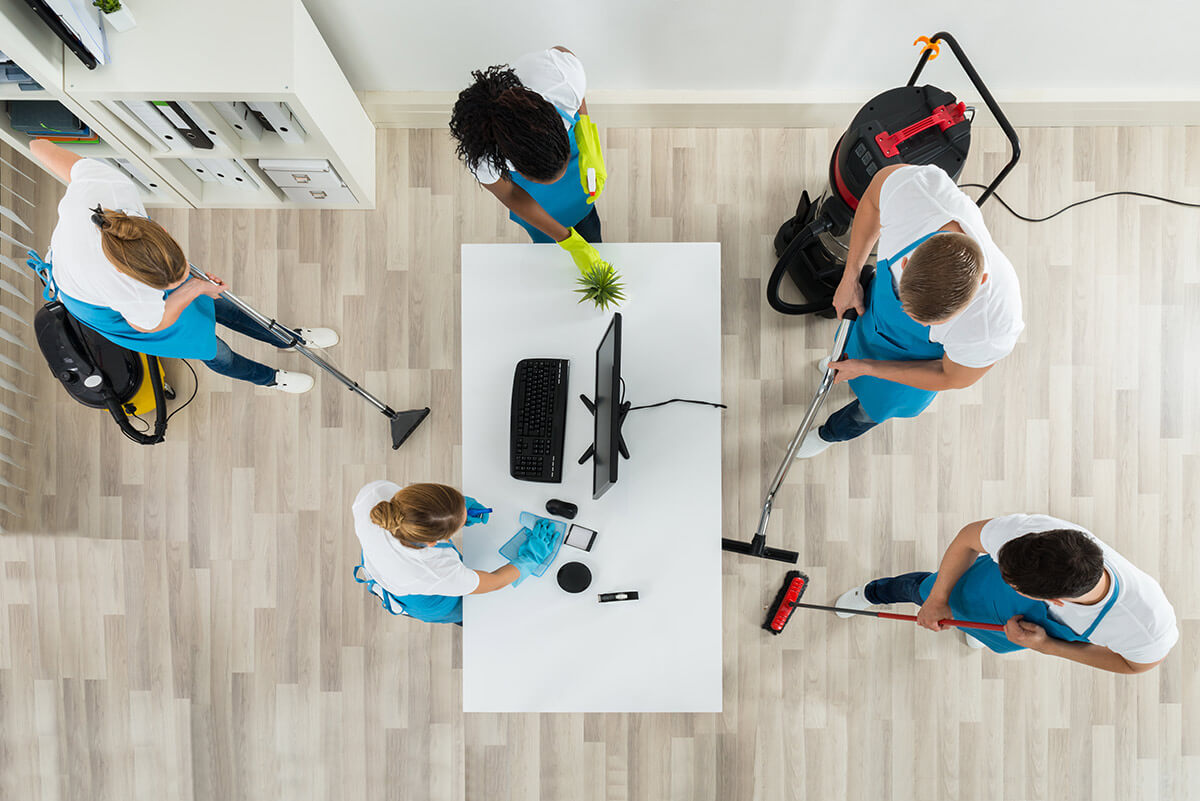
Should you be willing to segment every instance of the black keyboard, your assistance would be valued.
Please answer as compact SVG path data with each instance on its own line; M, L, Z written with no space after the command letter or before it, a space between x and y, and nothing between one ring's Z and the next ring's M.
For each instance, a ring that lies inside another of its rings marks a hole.
M510 473L515 478L528 481L554 483L561 483L567 402L569 361L562 359L524 359L517 364L513 381L510 435Z

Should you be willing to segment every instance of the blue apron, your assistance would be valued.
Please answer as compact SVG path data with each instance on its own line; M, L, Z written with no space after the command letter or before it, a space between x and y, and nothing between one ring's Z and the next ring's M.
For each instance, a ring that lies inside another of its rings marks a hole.
M364 569L362 556L360 551L360 563L353 571L354 580L358 583L366 585L366 589L380 599L382 607L391 614L409 616L422 621L437 623L461 623L463 618L462 607L462 596L423 595L415 594L399 596L393 594L384 588L373 578L360 578L359 571ZM461 560L461 552L450 542L441 542L432 547L446 547L453 548Z
M573 126L567 131L570 147L570 158L564 175L553 184L543 184L530 181L514 170L510 170L511 180L527 192L552 218L565 227L573 227L591 213L593 206L587 202L588 195L581 185L579 170L579 150L576 143L574 125L579 120L579 114L569 115L556 107L556 111ZM508 216L527 230L534 242L551 243L552 239L511 211Z
M44 295L47 300L58 299L74 318L118 345L140 353L162 357L209 360L216 356L215 311L213 299L207 295L201 295L186 307L175 323L161 331L148 333L133 329L120 313L113 309L95 305L70 297L53 282L52 263L43 260L33 251L28 251L31 258L28 263L42 278L46 285ZM164 297L169 297L175 290L164 291Z
M941 359L944 353L942 345L929 340L930 327L916 322L903 309L894 286L892 266L938 231L916 240L891 258L878 260L875 275L867 292L865 312L851 328L845 349L848 358L905 361ZM933 401L937 393L870 376L850 379L849 384L868 416L877 424L893 417L915 417Z
M997 563L987 555L981 555L961 577L951 592L950 607L956 619L1003 624L1016 615L1023 615L1025 619L1043 627L1050 636L1065 641L1086 642L1097 626L1112 608L1120 592L1120 584L1115 572L1109 571L1114 583L1113 590L1109 599L1090 626L1081 634L1051 617L1048 603L1022 596L1002 579ZM1024 649L1009 640L1003 632L971 629L962 629L998 654ZM923 600L928 598L937 576L932 573L921 583L920 594Z

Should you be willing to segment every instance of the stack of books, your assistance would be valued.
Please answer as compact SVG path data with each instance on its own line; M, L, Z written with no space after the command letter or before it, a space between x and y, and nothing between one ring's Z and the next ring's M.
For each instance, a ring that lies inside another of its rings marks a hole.
M63 105L55 101L30 101L8 101L8 112L12 128L34 138L41 138L60 143L85 144L94 144L102 142L98 136Z

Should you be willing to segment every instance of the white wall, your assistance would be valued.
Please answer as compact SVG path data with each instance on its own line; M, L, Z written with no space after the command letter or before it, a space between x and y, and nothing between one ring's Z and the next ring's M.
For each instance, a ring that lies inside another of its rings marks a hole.
M887 87L904 84L917 58L913 38L946 29L956 36L996 95L1012 100L1200 100L1200 61L1195 44L1200 25L1200 4L1191 0L1112 1L948 0L611 0L303 0L357 91L449 92L466 86L471 69L507 61L529 50L562 43L580 55L588 71L591 90L641 92L649 90L783 95L815 102L860 101ZM966 86L947 53L927 69L929 80L955 90Z

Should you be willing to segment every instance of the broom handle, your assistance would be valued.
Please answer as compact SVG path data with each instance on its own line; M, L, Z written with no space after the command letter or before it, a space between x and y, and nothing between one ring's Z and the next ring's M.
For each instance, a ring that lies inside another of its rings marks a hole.
M1005 629L1004 625L971 621L964 621L953 619L943 619L938 621L940 625L1003 632ZM898 614L894 613L879 612L875 615L881 618L916 622L917 617L913 615Z
M794 606L804 608L866 616L894 620L916 622L917 616L871 610L865 610L801 603L795 603ZM939 621L940 625L1004 632L1004 625L971 621L964 621L953 619L944 619Z

